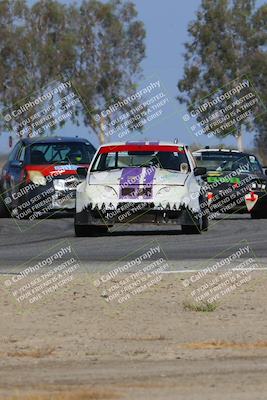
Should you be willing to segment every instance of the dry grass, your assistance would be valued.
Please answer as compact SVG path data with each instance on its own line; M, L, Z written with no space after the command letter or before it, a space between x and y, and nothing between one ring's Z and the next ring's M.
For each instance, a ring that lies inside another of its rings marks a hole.
M57 392L49 394L22 394L22 393L6 398L6 400L100 400L117 399L118 395L114 392L106 390L98 390L91 388L93 389L88 389L73 391L67 391Z
M138 341L159 341L166 340L166 337L163 335L152 335L150 336L132 336L120 337L119 340Z
M267 341L260 341L252 343L235 342L217 341L212 341L208 342L200 342L186 343L178 346L179 348L194 349L198 350L198 349L202 350L203 349L242 349L246 350L253 349L258 349L267 348Z
M8 352L5 354L9 357L16 357L20 358L27 357L36 358L40 358L51 355L55 350L55 348L46 348L42 349L35 349L18 351Z
M218 306L218 304L214 302L212 303L207 302L203 302L198 304L189 302L184 302L183 304L184 310L188 311L203 312L210 312L215 311Z

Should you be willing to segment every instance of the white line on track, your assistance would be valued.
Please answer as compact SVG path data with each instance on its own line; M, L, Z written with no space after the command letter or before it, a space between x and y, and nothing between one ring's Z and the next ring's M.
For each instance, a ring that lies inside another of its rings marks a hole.
M161 271L162 274L183 273L197 273L204 270L205 268L204 269L186 270L167 271ZM267 271L267 267L262 267L264 268L252 268L254 269L248 268L233 268L220 270L223 271L230 271L228 270L235 271L247 270L252 272L257 270L260 271ZM19 272L0 272L0 275L6 276L11 275L18 275L21 273ZM219 271L215 271L211 272L208 272L206 275L213 273L218 273Z
M253 271L257 270L262 271L267 271L267 267L263 267L265 268L252 268L254 269L248 268L239 268L225 269L221 271L229 271L227 270L235 271L239 271L244 270ZM172 273L194 273L199 272L204 270L202 269L199 269L195 270L186 270L168 271L163 271L160 273L167 273L165 274Z

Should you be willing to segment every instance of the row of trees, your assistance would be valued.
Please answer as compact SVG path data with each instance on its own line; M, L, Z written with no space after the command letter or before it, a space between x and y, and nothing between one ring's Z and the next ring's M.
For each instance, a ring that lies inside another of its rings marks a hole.
M100 123L93 118L93 114L108 107L112 103L126 96L134 90L140 75L140 64L145 55L145 48L144 44L145 32L143 23L137 19L137 12L133 3L120 0L110 0L104 3L98 0L84 0L79 6L75 3L68 5L55 0L40 0L29 6L25 0L0 0L0 104L1 110L12 107L33 92L40 93L47 84L53 80L60 81L66 79L71 79L85 104L78 103L73 106L72 122L78 124L82 121L99 136L100 132ZM7 130L14 131L17 127L13 120L9 121L0 118L0 131Z
M110 0L104 3L99 0L84 0L79 6L75 3L67 5L55 0L39 0L30 7L25 0L0 0L0 106L2 110L7 107L11 108L30 94L41 92L49 82L71 79L84 103L73 104L72 121L78 125L81 121L100 137L101 131L101 121L95 119L93 115L133 93L141 73L140 65L145 55L145 30L142 22L138 20L136 8L133 3L122 0ZM264 105L267 100L267 4L257 8L255 0L203 0L194 21L188 26L189 40L185 47L185 58L184 75L178 84L180 93L178 100L186 105L189 111L204 98L215 99L222 88L245 76L250 78ZM233 134L237 136L240 148L242 147L242 134L244 130L257 132L256 143L261 150L266 149L267 137L267 112L259 112L256 118L248 118L223 131L223 135ZM233 98L217 104L199 115L199 121L214 112L228 106ZM17 130L17 121L0 118L0 130ZM38 111L38 106L31 113ZM25 114L20 117L25 119Z
M185 58L184 75L178 84L181 95L177 98L181 103L185 103L189 111L206 97L210 100L216 99L221 88L231 84L234 80L243 79L244 76L249 77L262 102L262 107L255 118L248 118L223 131L223 136L232 134L237 136L239 148L242 149L242 131L254 131L256 135L256 142L262 153L267 150L267 114L265 110L267 99L267 4L257 8L255 0L203 0L194 21L189 24L188 31L190 39L185 45ZM233 102L233 97L213 106L199 116L198 121L219 110Z

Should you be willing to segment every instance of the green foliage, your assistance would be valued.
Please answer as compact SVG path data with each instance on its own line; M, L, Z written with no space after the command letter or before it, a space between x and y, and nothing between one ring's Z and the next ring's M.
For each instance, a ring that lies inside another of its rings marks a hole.
M186 52L184 56L185 60L184 75L177 85L181 93L178 99L181 103L186 103L189 112L194 105L208 95L211 101L220 94L223 86L230 84L227 89L231 88L230 82L238 78L243 79L246 75L252 80L259 95L266 104L267 96L267 54L266 50L267 40L267 4L257 9L255 7L255 0L202 0L201 6L197 13L195 21L190 23L188 29L190 40L185 45ZM246 119L241 124L248 130L261 129L261 124L266 124L266 114L253 121ZM226 106L233 101L229 99L215 106L206 113L202 113L203 118L214 112ZM239 133L242 127L238 122L235 126L235 132ZM225 130L223 136L234 132L232 126L229 130Z
M141 76L140 64L145 55L144 39L145 35L143 23L138 20L135 7L132 3L119 0L110 0L104 4L98 0L84 0L79 6L75 3L67 5L55 0L39 0L31 7L23 0L0 0L0 108L13 107L17 102L35 92L41 92L42 88L54 80L60 81L71 79L83 99L84 106L77 104L73 106L73 122L78 124L82 117L85 124L99 134L99 127L93 119L91 114L106 108L113 102L128 95L135 86L137 79ZM6 129L13 130L12 121L8 124L1 120L0 125L1 130Z

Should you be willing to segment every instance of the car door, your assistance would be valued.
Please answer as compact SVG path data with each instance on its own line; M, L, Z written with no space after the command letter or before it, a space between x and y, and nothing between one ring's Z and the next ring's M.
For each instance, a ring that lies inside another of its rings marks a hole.
M17 206L19 198L18 193L20 189L23 182L23 171L25 164L25 150L26 152L25 145L21 143L16 154L15 153L15 158L10 164L10 181L11 193L13 194L13 198L14 206Z
M18 142L15 146L14 148L9 155L7 162L4 164L1 175L1 181L2 191L5 192L9 190L10 190L11 180L12 167L13 163L15 160L21 144Z
M25 147L23 143L19 142L16 145L10 155L7 163L3 169L3 188L6 193L11 197L13 202L16 197L16 194L19 190L21 182L22 171L24 166L25 151Z

